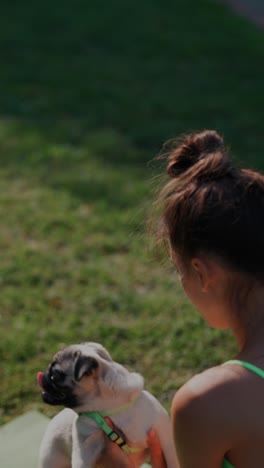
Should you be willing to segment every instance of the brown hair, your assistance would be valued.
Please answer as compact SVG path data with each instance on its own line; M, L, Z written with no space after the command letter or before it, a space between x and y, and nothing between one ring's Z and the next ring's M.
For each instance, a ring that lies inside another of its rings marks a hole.
M260 173L245 169L240 169L233 164L224 145L223 138L216 132L209 129L199 133L194 133L186 136L179 141L173 142L167 155L167 173L171 179L165 186L161 192L162 210L159 226L159 235L164 239L169 242L172 252L176 252L185 263L199 253L206 253L221 259L233 271L244 273L260 280L264 280L264 176Z

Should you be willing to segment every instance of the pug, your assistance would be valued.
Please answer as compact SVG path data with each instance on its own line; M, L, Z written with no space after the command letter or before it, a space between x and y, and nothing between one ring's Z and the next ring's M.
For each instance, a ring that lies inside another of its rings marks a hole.
M45 433L40 447L39 468L90 468L99 467L98 461L100 457L100 467L104 466L103 457L105 442L105 433L126 452L134 452L139 468L149 457L149 450L147 444L147 436L150 429L154 428L157 432L166 462L168 468L178 468L169 416L157 399L144 389L143 377L137 373L128 371L125 367L114 361L106 349L98 343L87 342L69 346L57 353L46 371L38 373L38 382L42 390L42 398L44 402L53 405L62 405L66 407L56 415L50 422ZM109 417L115 426L122 430L118 434L105 424L105 416Z

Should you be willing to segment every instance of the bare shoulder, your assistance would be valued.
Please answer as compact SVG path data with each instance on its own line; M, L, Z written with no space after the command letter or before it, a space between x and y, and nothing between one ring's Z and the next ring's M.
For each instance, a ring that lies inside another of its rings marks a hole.
M237 398L240 377L228 366L219 366L210 369L199 374L190 379L186 384L177 391L173 400L171 409L173 430L174 438L177 452L181 466L191 467L195 466L200 468L220 466L225 455L235 444L238 439L240 430L236 414L239 405L234 404Z
M183 405L196 402L203 403L204 400L208 401L212 398L216 398L233 389L236 391L237 386L241 381L240 375L233 371L233 369L228 366L216 366L196 375L180 388L174 397L173 404L179 405Z
M172 404L172 417L174 421L181 425L192 426L212 433L214 426L218 428L225 428L225 435L227 432L227 427L228 419L233 420L235 416L234 411L239 411L239 405L234 405L235 400L237 404L237 397L241 382L241 376L235 372L228 366L216 366L194 376L176 392Z

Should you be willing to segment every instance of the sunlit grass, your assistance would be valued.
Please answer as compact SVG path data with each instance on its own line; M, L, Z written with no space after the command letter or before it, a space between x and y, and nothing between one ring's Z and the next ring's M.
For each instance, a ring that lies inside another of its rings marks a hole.
M225 360L236 348L228 333L209 329L191 306L182 292L174 271L165 258L158 260L151 251L146 222L157 186L156 171L150 162L167 138L185 131L207 127L216 127L231 145L236 156L254 166L263 167L263 34L244 20L232 17L220 3L208 1L144 2L137 6L131 1L90 2L66 0L62 6L49 0L41 6L28 0L14 7L4 0L0 22L1 69L0 80L0 189L1 193L0 266L1 293L0 297L1 423L29 409L36 408L51 415L54 411L42 404L36 382L36 372L45 368L53 354L63 345L84 340L99 341L107 347L114 358L143 374L148 387L168 408L174 391L194 373Z

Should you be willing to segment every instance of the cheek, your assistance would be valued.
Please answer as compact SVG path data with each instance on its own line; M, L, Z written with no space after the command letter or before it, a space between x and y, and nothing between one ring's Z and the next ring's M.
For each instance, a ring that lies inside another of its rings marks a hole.
M191 299L195 292L194 293L194 289L190 283L190 281L187 281L186 277L184 276L180 276L179 279L182 287L187 296Z
M183 277L181 283L184 291L188 298L197 310L200 311L200 309L204 307L206 298L200 287L197 286L197 285L184 280L184 278Z
M182 272L177 271L178 280L183 288L184 290L185 291L186 291L188 282L185 274L181 273Z

